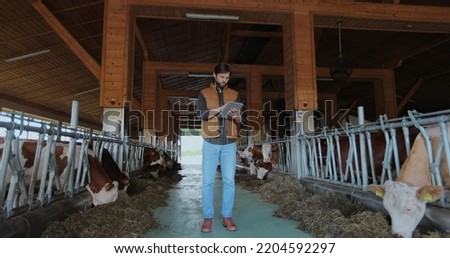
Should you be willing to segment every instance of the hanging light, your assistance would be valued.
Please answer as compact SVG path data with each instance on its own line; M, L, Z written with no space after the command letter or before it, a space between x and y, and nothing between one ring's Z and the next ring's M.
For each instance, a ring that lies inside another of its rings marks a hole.
M338 24L339 38L339 54L337 59L336 60L334 65L330 67L330 75L334 80L335 81L340 82L347 81L350 77L352 73L353 69L351 64L346 60L344 59L342 54L341 37L341 25L342 21L338 21L337 24Z
M216 20L233 21L237 21L239 20L239 16L231 15L224 15L210 14L192 13L186 13L186 18L192 19L211 20Z

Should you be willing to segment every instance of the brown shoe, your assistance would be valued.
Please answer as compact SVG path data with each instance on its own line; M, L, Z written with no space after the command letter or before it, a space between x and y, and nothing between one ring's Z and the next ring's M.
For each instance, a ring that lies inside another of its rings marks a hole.
M201 228L201 232L206 233L207 233L211 232L212 228L212 218L205 218Z
M231 231L235 231L237 230L237 226L236 225L230 217L224 217L223 220L223 226L226 227L227 230Z

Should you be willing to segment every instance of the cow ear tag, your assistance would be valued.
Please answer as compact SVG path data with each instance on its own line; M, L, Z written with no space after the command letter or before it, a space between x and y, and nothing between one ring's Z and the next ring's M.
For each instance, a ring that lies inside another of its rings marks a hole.
M375 195L376 193L376 196L381 197L383 196L383 192L381 191L376 191Z
M432 199L432 195L430 193L426 193L424 196L424 200L428 202L430 202Z

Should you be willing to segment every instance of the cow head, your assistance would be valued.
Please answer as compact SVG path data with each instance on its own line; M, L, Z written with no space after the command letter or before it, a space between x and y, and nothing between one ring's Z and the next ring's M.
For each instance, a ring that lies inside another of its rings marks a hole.
M260 160L256 162L257 172L257 178L263 180L261 179L265 179L269 171L270 172L272 169L272 164L269 162L264 162L261 160Z
M90 169L90 173L91 181L86 185L86 189L91 193L93 199L93 203L95 206L112 202L116 201L119 194L118 182L109 178L108 174L103 167L101 163L95 156L91 150L88 150L88 158Z
M264 143L262 146L262 149L263 161L267 163L267 162L271 162L272 154L272 145L268 143Z
M251 159L252 157L253 145L250 145L246 147L243 151L239 150L238 153L241 158L246 159Z
M119 193L118 188L118 182L113 180L112 184L106 184L99 190L101 191L95 192L91 189L90 184L86 185L86 189L91 193L93 201L93 205L96 206L111 203L116 201L118 197Z
M122 171L119 167L114 159L108 149L104 148L102 152L102 157L101 162L102 166L108 175L111 180L119 182L118 183L118 190L119 188L121 194L126 194L128 186L129 186L130 182L130 177L128 172L122 172Z
M114 182L112 183L117 182L118 194L121 195L127 196L128 194L128 188L130 185L131 184L129 172L124 172L126 171L120 173L124 174L122 179L117 179L117 181L111 177L113 181Z
M165 160L164 158L156 148L145 148L144 151L144 164L147 165L153 165L158 164L162 166L166 165L165 164Z
M163 167L159 164L156 164L152 165L146 165L144 168L146 173L151 173L149 174L155 178L157 178L159 176L159 172L161 172L162 168Z
M174 168L175 161L164 151L162 155L164 159L164 165L166 168L170 170Z
M383 204L390 216L392 225L391 228L392 232L395 237L412 237L413 232L425 214L426 207L426 203L436 201L444 190L442 187L433 185L419 186L412 186L400 181L389 181L391 180L385 182L384 186L369 184L369 190L383 199Z

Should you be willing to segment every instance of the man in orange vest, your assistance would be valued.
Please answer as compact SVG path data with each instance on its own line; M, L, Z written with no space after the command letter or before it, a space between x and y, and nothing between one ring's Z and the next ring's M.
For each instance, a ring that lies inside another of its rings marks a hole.
M231 67L225 63L220 63L215 66L213 75L214 79L208 87L201 90L197 103L197 113L201 120L203 143L202 150L203 154L202 159L202 198L204 221L200 230L205 233L211 232L214 213L213 199L215 178L219 162L223 185L222 206L221 214L223 218L223 225L227 230L236 231L237 227L232 218L232 213L234 204L235 190L236 154L237 149L236 142L238 135L238 126L241 122L241 114L240 109L234 108L228 109L227 115L223 112L227 103L233 102L240 102L238 92L228 87L228 82L231 75Z

